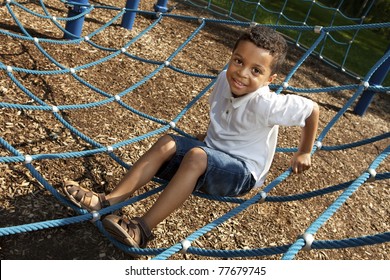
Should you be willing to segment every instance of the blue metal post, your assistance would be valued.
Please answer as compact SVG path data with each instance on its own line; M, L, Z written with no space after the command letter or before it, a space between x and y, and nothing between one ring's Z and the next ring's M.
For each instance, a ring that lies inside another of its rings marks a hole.
M158 0L158 2L154 5L154 9L156 12L160 12L164 13L168 11L167 5L168 1L169 0Z
M69 34L65 33L64 38L69 39L71 39L80 38L82 31L85 16L83 16L74 20L68 21L67 20L65 28L69 33L73 34L73 36ZM73 0L68 12L68 18L77 16L84 12L88 7L89 5L88 0Z
M371 86L375 86L382 85L382 84L388 73L390 68L390 57L387 57L387 58L381 65L373 74L370 78L369 81L369 85ZM373 99L376 92L372 90L365 90L359 100L354 109L354 113L363 116L368 108ZM389 51L390 50L390 46L389 46L387 51Z
M133 26L135 20L136 14L136 12L126 11L126 12L123 16L121 24L121 26L127 29L131 30ZM128 9L137 10L139 5L140 0L127 0L126 5L126 9Z

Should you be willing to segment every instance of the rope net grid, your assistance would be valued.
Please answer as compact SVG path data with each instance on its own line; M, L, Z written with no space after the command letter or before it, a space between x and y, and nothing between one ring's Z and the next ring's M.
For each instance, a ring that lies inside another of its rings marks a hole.
M127 252L138 253L141 258L151 255L157 258L183 258L180 241L187 238L192 244L184 258L249 257L279 259L298 245L299 259L361 259L365 258L386 259L389 246L389 195L388 174L389 116L385 109L390 103L387 95L379 92L365 117L356 116L350 109L363 90L359 81L328 66L311 56L299 62L308 53L292 46L285 68L275 84L275 89L281 90L282 83L289 77L286 92L308 96L321 106L320 141L323 147L313 155L314 166L302 176L289 176L288 165L292 149L279 149L265 185L266 203L257 203L262 195L255 190L247 196L231 200L193 195L185 205L155 229L157 237L145 250L128 249L107 236L99 221L95 223L101 234L89 223L81 223L93 219L92 215L69 204L59 190L63 179L72 179L96 191L110 191L134 162L167 130L190 136L206 130L208 114L207 98L213 80L229 59L231 48L238 35L249 23L232 24L221 20L213 20L213 16L180 1L170 1L177 6L171 13L160 15L153 13L153 4L142 0L132 31L123 28L119 25L125 3L114 1L94 4L86 17L81 39L62 40L67 10L62 1L33 1L20 3L12 1L0 7L0 55L1 176L1 245L0 256L6 258L59 258L54 252L69 249L61 258L102 258L129 259ZM157 180L144 188L130 200L106 211L120 210L128 216L141 215L151 204L165 183ZM278 147L283 148L295 147L298 142L299 128L281 128ZM316 237L311 252L301 252L304 242L299 236L308 231ZM370 177L366 171L371 168L376 172L378 181L362 184ZM342 249L375 243L379 245ZM320 89L309 96L305 91Z

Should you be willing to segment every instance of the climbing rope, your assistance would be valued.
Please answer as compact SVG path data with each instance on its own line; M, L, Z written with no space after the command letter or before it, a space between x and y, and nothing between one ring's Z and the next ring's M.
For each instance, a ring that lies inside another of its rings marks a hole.
M90 149L72 152L54 153L24 154L0 136L0 144L10 155L0 157L0 163L8 164L23 163L34 178L61 203L76 210L77 216L22 225L0 228L0 236L23 233L90 221L116 246L125 252L142 255L155 255L154 259L166 259L179 252L199 255L229 258L242 257L250 257L283 254L283 259L293 259L299 251L313 249L334 249L378 244L390 241L390 232L340 240L314 240L314 235L354 192L366 182L373 180L389 180L390 172L376 173L376 169L389 156L390 148L386 147L358 178L332 186L300 194L284 196L270 196L269 192L289 177L292 169L286 170L250 199L219 197L197 193L193 195L208 199L238 204L228 212L199 229L169 248L151 248L141 249L128 247L112 238L105 230L100 221L100 217L147 198L163 190L167 182L156 178L154 179L160 186L121 203L90 213L72 204L52 186L34 166L36 161L87 157L99 154L106 154L121 166L127 169L132 168L114 153L116 150L171 130L188 137L192 137L176 125L188 112L213 86L216 76L188 71L175 66L172 62L184 49L208 24L231 25L249 28L255 22L260 11L270 12L278 16L276 24L266 24L279 30L292 30L300 32L294 43L300 46L300 38L308 31L318 33L317 37L311 46L304 48L305 52L290 71L281 85L270 85L278 93L285 90L297 93L313 94L349 90L356 91L321 132L312 152L343 150L363 146L389 138L389 132L351 143L329 146L322 144L328 133L357 99L367 90L374 90L380 94L389 92L390 88L369 84L369 80L378 68L389 59L390 50L384 54L362 79L363 83L320 88L297 88L288 85L289 81L305 61L319 49L318 55L322 56L326 40L338 41L330 35L334 31L354 30L356 35L361 29L390 28L390 23L362 24L362 18L347 18L357 22L357 25L343 26L330 25L326 27L310 26L307 21L303 23L290 20L284 13L287 1L280 11L271 11L259 2L243 1L249 5L255 5L254 13L250 21L237 21L234 12L234 1L227 14L222 14L215 10L211 0L207 2L206 9L229 19L202 18L168 13L160 13L137 10L137 14L154 16L154 21L136 36L118 48L109 48L93 42L93 38L111 26L126 13L126 9L110 6L98 6L88 5L82 14L72 17L53 17L43 0L39 2L44 14L28 9L24 4L9 0L4 3L8 11L21 33L0 29L0 34L8 37L33 43L37 50L52 63L53 69L37 70L7 65L0 60L0 68L15 85L37 105L0 102L0 107L25 111L44 111L51 112L57 121L74 135L91 145ZM294 243L280 246L242 250L213 250L198 248L190 245L196 240L256 203L296 201L343 191L343 192L304 232ZM208 80L208 84L194 97L171 119L167 120L154 117L139 110L122 101L130 93L152 79L165 68L188 76ZM141 135L106 146L91 138L72 125L62 114L65 110L80 110L96 108L113 103L142 118L159 125L158 128ZM52 106L25 86L19 76L14 73L43 76L71 75L75 80L101 96L99 101L77 104ZM194 31L163 61L150 60L127 52L129 47L145 36L165 18L171 18L198 24ZM150 73L121 92L113 95L98 88L83 78L79 73L121 56L152 65L156 68ZM97 9L114 11L118 13L99 28L83 37L66 40L33 37L24 26L14 11L15 7L40 19L49 19L62 33L71 35L60 23L79 19ZM94 48L110 53L97 60L72 68L68 68L48 53L41 44L77 45L86 42ZM306 17L307 20L314 7L328 8L313 0ZM279 148L276 152L295 152L296 148ZM339 67L343 68L349 52L349 47ZM337 9L332 9L333 13L344 15ZM193 5L197 4L185 1Z

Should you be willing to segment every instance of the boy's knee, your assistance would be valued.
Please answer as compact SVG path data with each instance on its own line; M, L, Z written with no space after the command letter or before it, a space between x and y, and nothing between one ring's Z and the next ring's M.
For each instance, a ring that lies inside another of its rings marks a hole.
M171 136L167 135L165 135L160 138L159 139L154 146L154 148L158 149L160 153L166 154L164 153L174 154L176 150L176 144L174 140Z
M199 148L193 148L187 152L183 160L184 163L190 166L191 169L196 169L200 171L200 172L204 172L206 170L207 166L207 155L205 151L203 149Z

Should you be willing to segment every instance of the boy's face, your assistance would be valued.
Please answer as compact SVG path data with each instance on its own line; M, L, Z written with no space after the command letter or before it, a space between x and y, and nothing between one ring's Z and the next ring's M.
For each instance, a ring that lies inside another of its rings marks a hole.
M239 97L255 91L259 88L263 86L269 85L276 76L276 74L271 75L271 66L273 61L273 57L269 52L269 51L256 46L255 44L249 41L241 41L233 52L226 74L231 91L234 97Z

